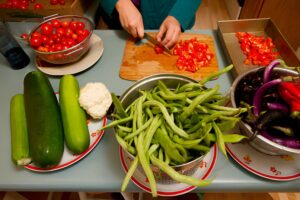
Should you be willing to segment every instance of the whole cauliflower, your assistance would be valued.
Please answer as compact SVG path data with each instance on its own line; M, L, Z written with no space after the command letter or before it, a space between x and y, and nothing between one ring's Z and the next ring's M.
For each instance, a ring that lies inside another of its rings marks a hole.
M80 89L79 102L81 107L83 107L90 116L95 119L100 119L104 117L112 102L112 98L110 93L109 91L104 84L99 82L94 82L96 83L87 83L84 87Z

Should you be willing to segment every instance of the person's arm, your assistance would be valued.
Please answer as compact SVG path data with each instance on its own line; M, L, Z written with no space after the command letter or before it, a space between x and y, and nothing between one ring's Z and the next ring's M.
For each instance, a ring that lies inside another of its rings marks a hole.
M185 30L189 28L190 28L191 24L192 21L195 16L195 14L202 0L177 0L173 7L169 13L169 16L173 16L174 17L178 20L180 24L182 29Z
M116 4L115 3L115 7L119 14L119 19L121 24L124 29L134 37L137 38L135 37L143 38L144 34L144 28L142 16L138 9L135 6L131 0L118 0Z
M185 30L190 27L193 20L195 16L195 14L201 2L201 0L193 0L189 1L183 0L177 0L166 18L162 23L160 27L159 31L157 35L157 40L163 44L164 45L170 48L176 44L179 39L181 32L181 30Z
M143 38L144 34L144 29L143 20L141 14L137 8L135 6L131 0L100 0L100 3L102 8L106 14L111 18L115 10L118 12L120 24L126 31L134 37L138 37Z
M117 2L117 0L100 0L100 3L103 9L109 17L112 17L113 12L115 8L115 6Z

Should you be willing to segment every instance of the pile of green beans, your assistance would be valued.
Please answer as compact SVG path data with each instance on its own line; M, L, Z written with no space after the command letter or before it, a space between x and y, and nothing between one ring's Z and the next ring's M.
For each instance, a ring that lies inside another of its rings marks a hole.
M205 186L211 183L211 180L201 180L178 173L171 167L189 162L207 153L215 142L226 157L225 142L235 143L240 141L246 137L238 134L222 134L232 129L240 119L240 114L248 110L245 108L233 108L224 106L224 97L219 91L219 84L212 88L205 87L205 83L215 77L230 70L233 66L229 66L199 83L189 83L182 85L178 85L176 89L172 90L167 87L162 81L158 81L157 86L150 90L144 91L140 91L140 96L136 99L126 108L123 107L116 95L112 93L113 102L115 107L115 111L114 116L115 120L102 129L105 129L114 127L116 132L116 139L123 149L127 151L135 157L123 181L121 190L125 191L129 181L139 163L141 165L149 181L153 197L157 196L157 190L154 175L150 167L151 164L154 164L176 181L196 186Z

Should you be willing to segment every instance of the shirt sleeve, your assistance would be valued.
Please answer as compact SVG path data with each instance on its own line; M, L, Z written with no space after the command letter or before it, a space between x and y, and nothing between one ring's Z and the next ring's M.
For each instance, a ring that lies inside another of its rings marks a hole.
M113 12L115 8L115 3L116 5L117 0L100 0L100 4L105 12L106 12L106 14L110 16L111 18L113 13Z
M190 28L191 24L195 18L195 14L202 0L177 0L176 2L170 11L169 15L175 17L179 22L183 30Z

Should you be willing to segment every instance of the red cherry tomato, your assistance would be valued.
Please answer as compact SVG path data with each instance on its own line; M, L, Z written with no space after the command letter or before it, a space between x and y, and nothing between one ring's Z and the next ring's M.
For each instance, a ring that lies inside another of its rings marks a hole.
M37 10L42 9L43 8L42 4L38 3L37 2L34 6L34 9Z
M56 5L60 2L57 0L50 0L50 4L52 5Z
M59 20L57 19L53 19L52 21L51 19L51 24L53 28L60 28L61 24Z
M40 46L42 44L42 40L41 37L31 37L30 40L30 44L31 46L36 48Z
M42 35L41 38L43 44L45 45L49 43L49 37L45 35Z
M69 22L65 20L61 22L61 26L65 28L69 27Z
M41 33L40 33L36 31L32 33L31 37L41 37Z
M64 28L57 28L56 30L56 34L62 35L62 36L66 34L66 29Z
M78 30L77 29L77 22L73 21L71 21L69 25L70 28L74 31Z
M83 29L83 34L81 34L85 37L87 37L90 33L90 31L86 29L84 31Z
M59 0L59 4L61 5L65 5L66 1L65 3L65 0Z
M78 23L77 21L77 26L78 30L84 30L85 29L85 25L84 22L79 21Z
M28 38L28 34L26 33L22 33L20 36L21 39L27 40Z
M66 30L65 35L65 36L70 38L71 36L72 38L73 32L71 28L66 28L65 32Z
M53 29L52 25L48 24L49 23L44 23L43 25L42 23L41 30L42 34L48 35L52 34Z

